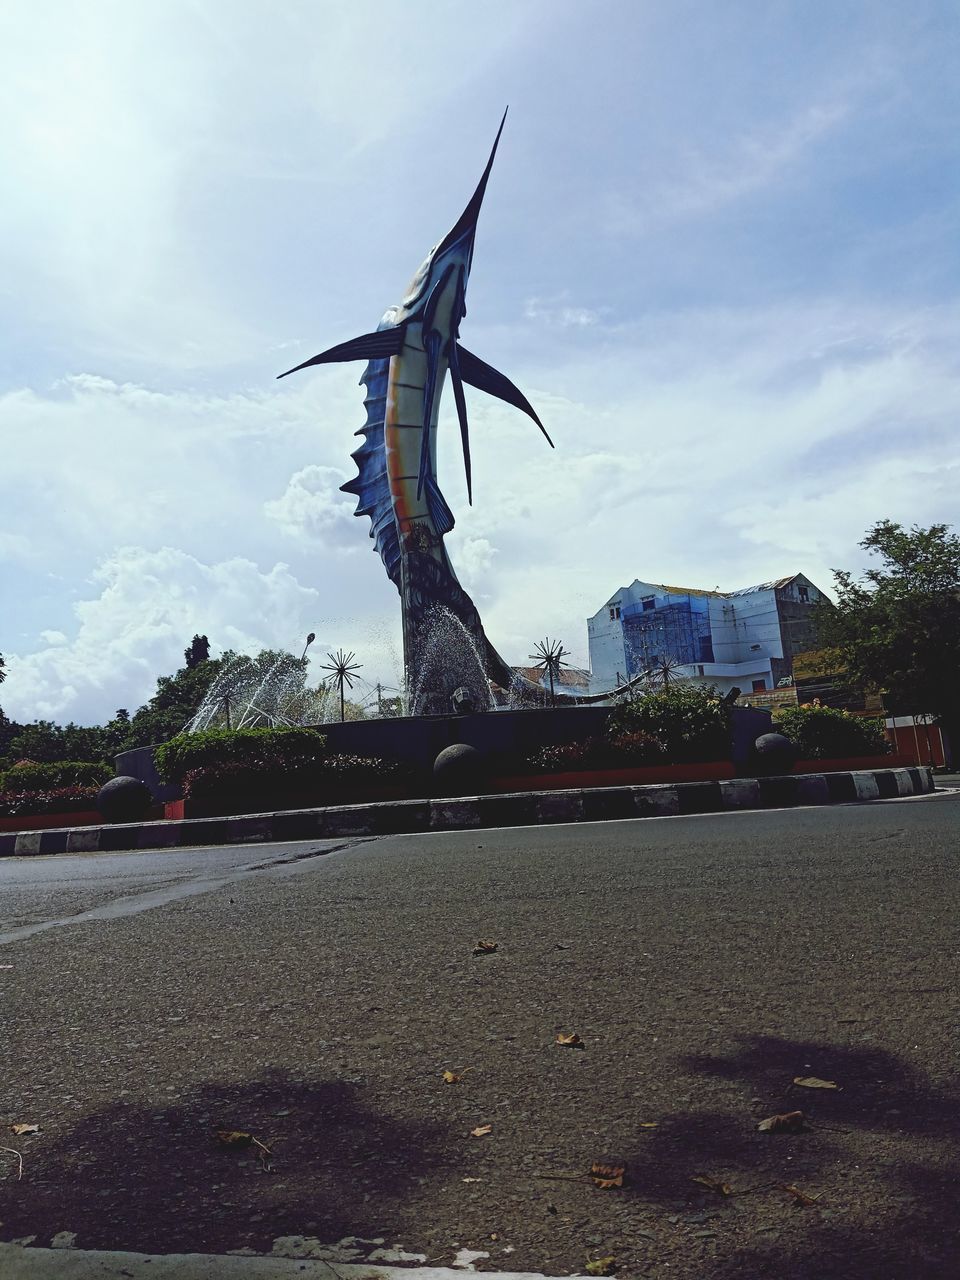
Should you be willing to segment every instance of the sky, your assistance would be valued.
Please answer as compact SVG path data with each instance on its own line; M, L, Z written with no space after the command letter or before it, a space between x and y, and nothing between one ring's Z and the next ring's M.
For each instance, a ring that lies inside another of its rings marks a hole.
M586 619L634 578L725 591L801 571L827 589L834 569L861 570L869 561L857 544L876 521L960 524L960 17L955 3L822 0L789 3L530 0L309 0L169 0L164 5L36 0L7 9L0 51L0 646L8 668L0 702L8 717L96 723L144 703L196 633L208 635L212 649L300 648L314 631L312 679L331 648L354 650L368 680L400 681L399 599L340 485L356 473L350 456L363 415L360 364L327 365L277 382L276 375L329 346L372 329L473 193L505 106L510 110L481 215L461 339L525 391L557 445L553 452L527 417L468 388L475 505L468 506L452 396L441 404L439 483L458 520L446 548L497 650L519 665L546 634L587 664Z

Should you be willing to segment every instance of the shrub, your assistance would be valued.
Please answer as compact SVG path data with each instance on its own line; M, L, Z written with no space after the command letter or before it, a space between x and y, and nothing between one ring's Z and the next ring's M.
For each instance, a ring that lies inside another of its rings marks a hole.
M156 749L155 760L161 779L167 783L181 784L189 772L205 768L231 765L246 766L256 770L277 771L300 769L326 758L325 737L307 728L251 728L232 730L211 730L199 733L179 735Z
M40 815L51 813L68 813L95 810L99 787L69 786L24 792L6 791L0 792L0 817L14 817Z
M884 734L882 720L857 716L837 708L825 706L802 706L781 709L775 717L774 728L794 743L803 759L840 759L848 757L882 755L890 749Z
M526 759L525 767L537 773L565 772L583 769L623 768L654 763L662 758L663 753L658 742L648 734L637 732L625 732L613 738L598 737L575 743L541 748Z
M401 784L410 777L410 769L401 762L342 754L326 756L319 760L292 768L262 767L255 764L226 762L189 770L183 778L184 796L192 799L231 800L254 797L265 802L292 794L335 792L338 787L372 785L387 783Z
M0 791L23 793L75 786L98 787L112 777L114 772L108 765L102 763L77 761L65 761L54 763L43 763L25 762L14 766L0 774Z
M630 734L640 733L654 740L659 746L662 758L672 764L730 759L732 708L718 697L713 688L689 684L673 684L667 688L623 704L613 710L607 722L607 736L614 740Z

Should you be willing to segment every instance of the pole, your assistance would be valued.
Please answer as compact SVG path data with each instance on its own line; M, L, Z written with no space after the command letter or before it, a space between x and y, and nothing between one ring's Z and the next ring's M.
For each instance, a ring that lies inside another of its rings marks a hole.
M345 722L345 712L344 689L344 680L342 676L339 677L340 695L341 723Z

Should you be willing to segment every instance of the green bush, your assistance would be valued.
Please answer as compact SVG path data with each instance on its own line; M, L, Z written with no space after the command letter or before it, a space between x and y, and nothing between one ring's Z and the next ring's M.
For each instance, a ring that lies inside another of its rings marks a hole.
M803 759L841 759L885 754L890 749L884 734L882 720L857 716L835 707L810 705L780 709L775 717L774 728L792 741Z
M104 763L76 761L65 761L54 763L22 763L0 773L0 791L24 793L45 791L73 786L99 787L114 775L114 770Z
M241 800L268 803L288 796L335 795L339 788L405 783L411 772L407 765L378 758L338 754L291 768L265 767L249 763L223 763L189 770L182 780L185 798L219 801Z
M326 759L326 737L306 728L251 728L231 730L211 730L199 733L178 735L155 750L155 760L160 777L165 783L182 784L188 772L218 766L248 766L256 771L279 772L296 770Z
M612 737L597 737L570 744L546 746L529 756L524 763L526 769L538 773L567 772L580 770L628 768L656 763L664 758L658 741L648 734L640 732L631 732Z
M725 760L731 757L732 708L719 698L712 687L678 683L615 708L608 719L606 729L608 738L615 740L629 734L643 734L658 744L661 759L670 764Z
M15 817L39 815L50 813L69 813L95 810L99 788L74 785L27 792L0 791L0 817Z

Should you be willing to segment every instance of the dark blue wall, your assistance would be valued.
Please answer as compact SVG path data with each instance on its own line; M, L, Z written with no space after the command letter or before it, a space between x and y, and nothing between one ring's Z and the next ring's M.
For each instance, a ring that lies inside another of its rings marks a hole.
M480 713L466 716L447 716L382 719L329 724L318 727L333 752L397 759L429 771L440 750L454 743L467 743L485 754L532 753L542 746L567 744L601 734L611 707L584 706ZM771 713L759 709L735 707L732 756L739 768L746 765L755 738L770 731ZM116 772L139 778L148 784L159 801L179 798L180 789L161 784L153 759L153 746L126 752L116 757Z

